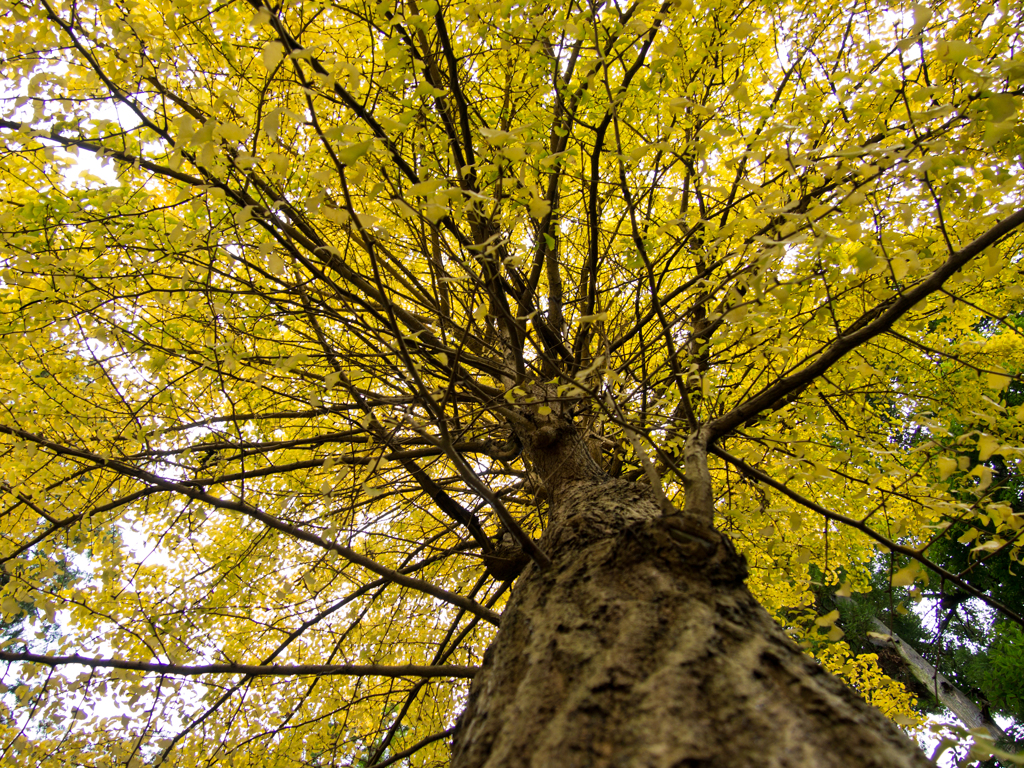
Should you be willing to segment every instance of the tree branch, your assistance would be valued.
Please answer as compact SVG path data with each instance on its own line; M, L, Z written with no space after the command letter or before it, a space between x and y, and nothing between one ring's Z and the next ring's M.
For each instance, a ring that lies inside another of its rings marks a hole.
M364 676L442 678L472 678L477 671L476 667L449 665L404 665L392 666L384 665L316 664L282 665L217 664L191 665L92 658L75 654L67 656L53 656L22 652L0 651L0 661L32 663L53 667L76 664L96 669L103 668L156 673L156 674L189 676L211 674L243 674L251 677L316 675L321 676Z
M500 623L499 615L469 599L419 579L402 574L378 563L372 559L349 548L323 538L277 518L245 502L219 498L202 490L160 477L154 474L114 460L108 459L88 451L59 444L23 430L0 425L0 432L31 441L55 453L87 460L99 466L104 466L122 475L133 478L166 491L177 493L208 504L216 508L229 509L243 514L262 523L268 527L327 550L334 551L351 562L401 585L465 609L497 627Z
M912 307L943 286L944 282L971 260L1024 223L1024 207L998 223L959 251L951 254L947 261L927 278L912 288L883 302L867 312L833 342L815 359L796 372L780 379L727 413L709 423L710 438L712 442L781 400L799 393L849 352L873 338L887 331Z
M828 510L731 454L716 446L709 446L708 450L734 466L749 478L770 486L801 505L829 519L860 531L888 550L898 553L918 562L987 604L1015 622L1024 627L1024 618L1002 603L988 596L956 575L942 568L924 556L921 552L899 544L872 529L865 523Z
M432 735L423 739L407 749L397 753L385 760L367 767L369 768L384 768L408 757L433 742L451 735L455 732L454 726L446 730Z

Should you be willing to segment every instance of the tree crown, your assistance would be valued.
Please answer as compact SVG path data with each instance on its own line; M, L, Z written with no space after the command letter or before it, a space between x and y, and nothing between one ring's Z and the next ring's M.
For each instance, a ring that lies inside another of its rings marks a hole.
M971 562L933 571L929 591L957 589L1021 619L971 573L992 553L1020 562L1021 504L998 497L992 461L1019 463L1023 412L1006 394L1021 383L1021 153L1021 12L1010 4L736 3L727 0L577 4L442 2L300 4L137 2L5 2L4 164L0 168L3 521L3 614L19 628L1 653L8 662L0 745L36 764L173 759L185 764L378 764L411 749L416 764L439 760L470 675L489 641L516 569L547 557L538 541L564 484L611 475L643 483L687 514L711 515L748 558L751 588L779 616L812 608L809 566L828 584L866 590L877 549L892 552L892 583L920 594L931 545L953 530L971 547ZM895 713L909 712L907 699L876 678ZM842 637L826 616L807 632ZM34 637L49 621L60 637Z

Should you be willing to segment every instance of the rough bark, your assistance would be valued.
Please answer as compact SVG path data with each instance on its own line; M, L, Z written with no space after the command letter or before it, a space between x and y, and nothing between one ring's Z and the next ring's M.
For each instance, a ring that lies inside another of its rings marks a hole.
M743 582L746 568L723 537L693 529L682 516L665 516L646 488L619 480L577 478L558 487L542 545L553 565L542 571L531 563L516 583L499 632L473 684L453 741L452 768L553 768L746 766L883 767L933 765L891 722L799 651L749 593Z

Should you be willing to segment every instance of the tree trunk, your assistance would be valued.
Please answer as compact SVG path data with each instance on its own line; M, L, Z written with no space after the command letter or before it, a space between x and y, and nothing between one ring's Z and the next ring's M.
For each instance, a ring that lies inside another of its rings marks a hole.
M1009 747L1010 741L1005 731L979 708L977 704L951 682L912 647L903 640L877 618L872 618L873 632L868 632L868 639L873 645L894 649L912 676L944 706L957 717L968 730L985 729L992 738L994 743Z
M664 515L655 494L645 487L615 479L598 478L588 469L569 471L568 483L558 483L551 507L551 520L540 544L553 562L544 572L531 564L518 579L495 640L474 682L453 739L452 768L558 768L616 766L730 766L814 766L927 766L933 764L884 716L798 650L744 586L745 566L727 541L715 532L702 534L680 516ZM533 460L550 478L556 465L573 466L577 459L555 461Z

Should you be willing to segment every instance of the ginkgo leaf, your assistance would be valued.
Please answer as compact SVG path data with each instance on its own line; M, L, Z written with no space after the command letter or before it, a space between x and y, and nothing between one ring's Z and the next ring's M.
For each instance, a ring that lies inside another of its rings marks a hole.
M912 585L918 577L921 571L919 563L913 562L893 573L891 580L891 585L898 587L907 587Z
M962 544L967 544L976 539L980 535L980 531L975 528L971 528L958 538L957 541Z
M520 144L515 144L504 147L502 150L502 155L507 159L513 162L519 162L525 159L527 155L526 147Z
M270 11L266 6L260 7L250 21L250 24L254 26L259 26L267 24L270 22L272 16Z
M916 4L912 6L915 33L921 31L933 17L933 12L926 6L920 4Z
M963 40L953 39L949 40L943 40L938 43L937 50L939 57L945 61L953 63L959 63L970 57L977 57L982 55L980 49L973 44Z
M413 184L407 189L407 195L411 196L428 197L434 195L439 189L445 185L444 179L430 179Z
M820 627L830 627L839 619L840 615L838 610L834 610L815 619L815 624Z
M531 217L539 219L543 218L551 209L548 202L539 198L532 198L528 203Z
M284 58L285 52L284 45L278 41L269 41L263 46L261 54L261 62L267 70L272 70L276 68Z
M353 165L368 153L373 147L374 139L368 139L363 141L347 145L339 148L335 150L338 157L344 165Z
M978 441L979 461L987 461L993 454L999 452L1000 444L998 439L991 435L982 435Z
M972 549L972 551L992 552L996 552L1002 549L1006 546L1007 542L997 537L996 537L983 542Z
M1020 108L1020 99L1010 94L996 94L986 99L983 103L984 108L987 110L992 120L996 122L1002 122L1008 120L1014 116Z
M936 462L939 470L940 479L945 480L954 472L958 470L958 462L956 459L948 457L939 457Z
M1005 370L999 369L987 372L987 383L990 388L999 391L1006 389L1012 381L1011 377L1007 374Z

